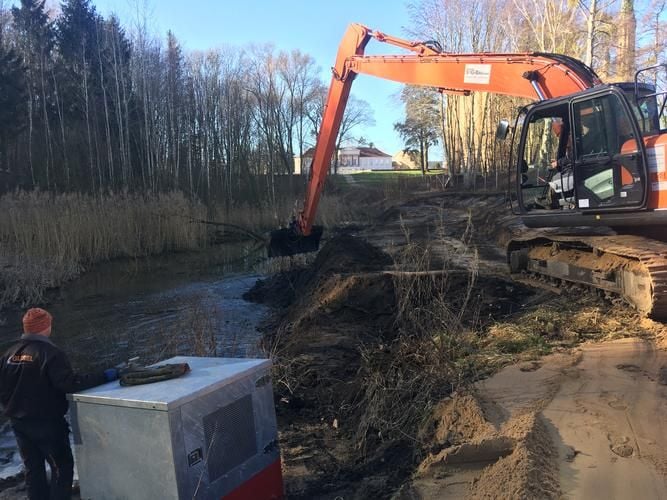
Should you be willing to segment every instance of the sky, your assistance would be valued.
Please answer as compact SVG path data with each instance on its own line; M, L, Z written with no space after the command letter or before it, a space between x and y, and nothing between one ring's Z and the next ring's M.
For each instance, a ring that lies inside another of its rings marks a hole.
M331 77L330 69L334 62L340 41L348 25L357 22L389 34L409 38L404 28L409 24L407 2L402 0L203 0L91 0L99 13L106 16L114 11L125 26L130 26L138 19L137 12L148 12L149 28L155 36L164 36L170 28L185 50L204 50L223 45L243 47L253 43L272 43L279 49L287 51L298 49L313 56L320 68L322 80L329 84ZM404 147L392 124L403 120L403 107L397 96L401 89L399 84L361 75L354 80L352 95L369 103L374 112L375 126L354 130L353 137L362 136L388 154L394 154ZM401 53L399 49L372 40L367 47L366 54L388 54ZM438 153L434 151L433 159L438 159Z

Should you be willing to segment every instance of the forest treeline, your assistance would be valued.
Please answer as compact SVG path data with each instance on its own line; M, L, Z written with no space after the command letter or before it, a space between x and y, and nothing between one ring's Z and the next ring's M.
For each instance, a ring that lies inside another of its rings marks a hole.
M172 32L157 38L140 19L128 28L115 16L102 17L90 0L65 0L54 10L47 9L44 0L22 0L11 7L0 8L0 191L19 187L61 192L139 191L156 193L178 189L200 200L222 200L229 205L243 199L275 198L275 176L293 173L293 158L312 146L320 121L327 90L315 59L300 50L282 52L269 45L185 52ZM415 39L437 40L447 52L514 51L564 52L588 63L606 80L628 79L637 67L665 60L665 0L464 0L417 0L410 4L406 23ZM515 115L516 101L478 93L472 97L446 96L423 92L415 97L407 91L401 94L406 107L406 120L396 126L408 150L418 153L422 163L428 159L428 148L441 142L451 170L492 175L503 169L507 151L492 138L497 121ZM337 144L350 137L355 125L371 122L372 113L363 101L351 100Z
M280 53L268 45L240 49L232 47L185 53L171 31L163 41L155 37L140 23L128 31L116 16L101 17L89 0L63 0L57 13L47 10L44 0L22 0L13 8L0 11L0 183L5 189L18 187L57 191L92 192L130 190L153 192L180 190L206 201L213 197L232 203L258 189L268 197L275 196L272 181L275 175L293 173L293 156L302 154L318 128L326 89L319 77L320 71L312 57L298 50ZM355 123L368 117L368 110L354 100L345 127L348 133ZM252 181L260 173L264 183Z

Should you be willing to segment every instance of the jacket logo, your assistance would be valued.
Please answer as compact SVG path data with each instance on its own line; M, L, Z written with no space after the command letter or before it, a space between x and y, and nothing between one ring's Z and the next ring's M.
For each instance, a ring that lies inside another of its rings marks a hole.
M17 364L25 362L33 362L34 360L32 355L28 354L16 354L12 356L11 356L9 360L9 363L15 363Z

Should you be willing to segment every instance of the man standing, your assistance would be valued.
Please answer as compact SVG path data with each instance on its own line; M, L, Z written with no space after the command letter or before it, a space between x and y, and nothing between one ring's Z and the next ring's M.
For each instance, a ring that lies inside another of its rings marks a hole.
M25 476L29 499L69 499L71 495L74 465L69 438L69 426L64 417L68 409L68 403L64 394L80 391L118 378L118 371L113 368L97 373L82 375L74 372L64 352L51 342L52 316L42 308L31 308L23 317L23 334L18 342L7 351L0 360L0 401L14 431L25 469ZM47 483L45 461L49 463L51 471L51 486Z

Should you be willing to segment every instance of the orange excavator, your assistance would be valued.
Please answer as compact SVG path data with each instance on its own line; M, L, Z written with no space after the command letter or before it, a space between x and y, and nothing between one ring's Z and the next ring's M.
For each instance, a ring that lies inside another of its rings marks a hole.
M641 81L667 70L665 63L638 71L633 82L604 84L590 67L569 56L546 53L491 53L457 54L444 52L437 42L410 42L352 23L340 44L321 126L314 153L304 207L288 228L272 231L269 256L286 255L317 250L323 229L313 224L351 86L356 74L370 75L404 84L432 87L446 94L464 95L480 91L527 98L532 101L521 109L513 125L504 120L498 127L497 137L504 140L511 130L512 142L509 175L513 212L520 215L526 229L508 243L507 258L511 273L529 281L580 283L623 298L643 314L667 319L667 131L659 128L665 111L666 93L657 92L654 85ZM411 55L364 55L365 46L372 39L411 51Z

